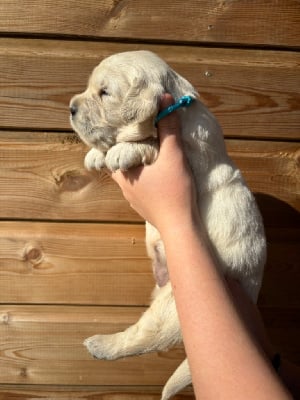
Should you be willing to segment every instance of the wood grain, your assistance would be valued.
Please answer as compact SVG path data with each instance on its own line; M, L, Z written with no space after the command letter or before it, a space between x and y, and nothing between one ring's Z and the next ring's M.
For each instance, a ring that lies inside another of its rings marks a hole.
M141 306L148 305L154 285L150 261L146 256L144 241L144 229L142 225L95 224L23 222L0 222L0 303L6 303L106 305L121 305ZM268 258L259 303L260 307L282 307L289 308L300 307L299 286L300 280L299 257L299 229L276 227L267 230L268 246Z
M82 144L77 142L76 135L57 133L0 132L0 217L7 219L26 219L96 221L141 221L125 200L116 184L104 172L98 173L88 173L83 166L83 159L88 149ZM260 193L259 201L263 207L263 211L269 224L274 224L273 211L277 213L277 219L283 224L295 224L294 210L300 210L299 195L300 191L299 176L299 162L300 148L297 143L238 140L228 140L226 142L229 153L242 171L251 189L255 192Z
M226 136L235 137L247 137L293 139L299 138L300 104L299 84L300 80L300 54L295 52L207 48L183 46L81 42L50 40L9 39L1 38L0 43L0 61L1 65L0 86L0 128L8 128L50 130L70 129L68 105L71 97L85 88L89 74L99 61L112 53L129 50L148 49L154 51L164 59L176 70L192 82L199 92L203 101L218 117L223 127Z
M0 222L0 303L98 304L107 305L145 305L149 303L154 284L150 261L147 257L144 241L144 226L140 225L96 224L80 224L5 222Z
M19 133L15 135L10 132L6 134L0 133L0 137L4 138L0 146L0 188L0 214L2 218L69 220L135 220L139 219L124 199L117 185L112 184L111 178L105 173L90 173L84 169L83 164L84 156L88 149L82 144L77 142L75 135L34 133Z
M0 306L0 321L1 345L0 373L2 383L70 385L162 385L184 357L183 349L179 347L175 348L170 351L143 355L139 357L131 357L111 362L91 359L82 344L83 338L96 333L109 333L121 330L134 323L142 312L141 308L111 307L95 307L11 306ZM293 361L300 362L300 356L299 341L296 340L300 333L299 310L275 310L263 309L263 315L268 324L268 329L272 338L274 337L279 350ZM288 329L293 320L293 328Z
M81 36L118 39L183 41L193 43L215 43L284 46L299 46L300 40L300 6L297 0L278 1L274 0L240 0L236 1L222 0L217 1L209 0L190 0L184 7L182 2L178 0L166 1L152 0L151 4L146 0L117 1L91 0L71 0L67 2L59 0L22 0L2 0L0 4L0 32L9 32L23 34L47 34Z
M278 214L280 214L279 209L283 211L285 217L287 217L288 210L286 208L291 207L293 210L300 211L300 182L299 167L300 147L299 143L257 141L245 140L228 140L226 142L228 153L242 172L251 190L257 194L259 205L265 201L269 205L272 202L276 203ZM265 205L262 209L264 216L268 216ZM292 222L290 217L288 221L290 227ZM292 216L295 222L295 211ZM268 225L271 221L268 217Z
M82 344L84 338L97 333L111 333L120 331L136 321L144 310L140 308L111 307L66 307L0 306L0 319L1 345L0 374L2 383L41 384L98 385L163 385L184 357L184 351L178 347L169 352L163 352L148 354L138 357L130 357L112 362L92 359Z

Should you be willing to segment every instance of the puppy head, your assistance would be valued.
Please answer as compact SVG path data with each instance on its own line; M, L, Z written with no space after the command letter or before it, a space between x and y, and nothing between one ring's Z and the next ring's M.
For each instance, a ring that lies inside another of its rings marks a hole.
M73 97L70 102L71 120L71 125L85 143L105 152L116 143L120 141L138 141L150 136L155 136L154 119L158 112L160 96L165 92L172 94L175 100L183 95L198 96L192 85L170 68L166 63L153 53L146 51L136 51L116 54L105 59L95 68L89 80L87 89L82 93Z

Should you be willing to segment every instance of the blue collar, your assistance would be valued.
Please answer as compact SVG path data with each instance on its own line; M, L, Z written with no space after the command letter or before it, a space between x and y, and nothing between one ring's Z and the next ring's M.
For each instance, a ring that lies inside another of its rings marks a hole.
M155 127L157 124L160 120L179 108L185 107L189 107L193 102L196 99L191 96L187 95L183 96L176 102L172 105L164 109L156 116L155 121Z

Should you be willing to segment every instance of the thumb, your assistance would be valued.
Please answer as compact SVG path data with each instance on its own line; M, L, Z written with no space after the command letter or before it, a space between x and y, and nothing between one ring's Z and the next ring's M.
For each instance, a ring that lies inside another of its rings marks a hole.
M161 151L167 143L171 145L177 144L181 148L180 125L179 114L175 111L170 114L162 119L158 123L158 133L160 144ZM169 94L164 94L161 100L160 109L162 110L174 104L174 98Z

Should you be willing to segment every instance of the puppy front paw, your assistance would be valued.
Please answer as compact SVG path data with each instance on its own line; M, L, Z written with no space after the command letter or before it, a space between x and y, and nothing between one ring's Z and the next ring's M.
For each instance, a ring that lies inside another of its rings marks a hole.
M105 165L105 154L99 150L94 148L93 148L85 155L84 165L87 170L93 170L91 169L101 170Z
M115 171L119 169L125 171L132 167L141 164L137 158L133 153L131 144L123 143L119 143L114 146L108 150L107 155L106 153L105 163L108 169Z
M150 164L156 159L158 152L158 146L157 142L151 139L146 141L140 142L135 142L131 143L129 142L119 143L109 149L106 155L105 162L106 166L112 171L115 171L119 169L123 171L129 170L130 168L135 167L142 165Z

